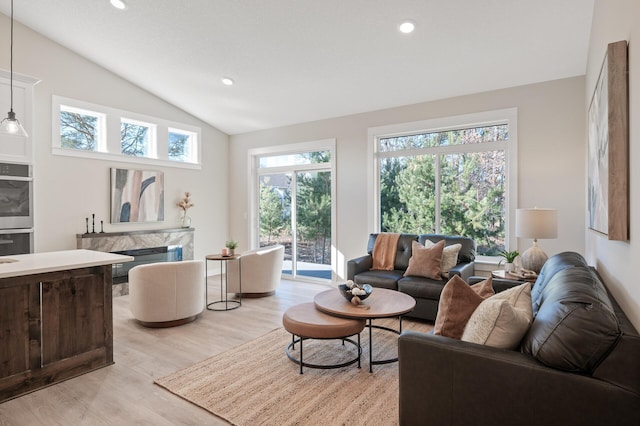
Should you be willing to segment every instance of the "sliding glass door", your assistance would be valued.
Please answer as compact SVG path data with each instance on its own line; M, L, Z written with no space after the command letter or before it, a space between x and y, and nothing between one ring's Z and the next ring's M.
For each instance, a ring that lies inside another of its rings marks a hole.
M282 271L284 277L311 279L331 279L332 273L331 259L333 210L332 205L332 175L329 151L313 151L282 155L270 155L260 156L257 169L258 183L257 187L258 199L257 207L259 246L281 244L285 246L285 260Z

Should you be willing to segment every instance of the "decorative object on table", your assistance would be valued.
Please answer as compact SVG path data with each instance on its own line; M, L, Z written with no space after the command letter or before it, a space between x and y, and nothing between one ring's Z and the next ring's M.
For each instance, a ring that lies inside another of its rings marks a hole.
M86 234L89 234L89 218L87 217L85 218L86 224Z
M96 233L95 230L95 214L92 214L92 233Z
M225 246L227 249L229 255L234 255L235 253L235 249L236 249L238 244L236 241L232 240L229 240L225 242Z
M191 218L187 213L190 208L196 206L191 200L191 196L190 192L185 192L185 197L178 201L177 206L181 208L183 212L180 222L182 227L186 228L190 227L191 222Z
M366 284L355 284L352 280L348 280L346 283L337 285L341 294L345 297L345 299L355 305L359 305L364 300L372 293L373 289L372 285Z
M588 112L588 194L589 228L607 235L609 240L618 240L627 241L629 237L629 189L628 185L629 165L629 133L628 52L627 41L623 40L608 45L606 53Z
M514 271L514 263L515 259L519 256L520 253L517 250L513 251L502 250L499 254L500 256L504 258L505 263L504 265L504 269L506 272L510 272ZM500 261L501 265L502 261Z
M225 257L229 256L230 255L229 253L229 249L225 247L221 249L221 255Z
M28 134L17 118L13 109L13 35L14 31L13 0L11 0L10 27L10 110L7 114L7 117L0 122L0 132L17 136L28 137Z
M552 239L557 238L557 210L553 209L531 208L525 208L516 210L516 236L520 238L533 238L533 246L528 249L520 256L522 268L539 273L542 267L548 258L547 254L537 246L537 239Z
M164 173L160 171L111 168L111 223L150 222L157 222L164 221Z
M104 228L104 222L102 219L100 222L101 229L100 233L105 233Z

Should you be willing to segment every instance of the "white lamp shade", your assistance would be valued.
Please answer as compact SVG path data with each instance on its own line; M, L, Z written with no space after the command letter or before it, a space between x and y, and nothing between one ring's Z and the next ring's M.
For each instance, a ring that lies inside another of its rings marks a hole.
M532 208L516 209L516 236L521 238L544 239L548 239L557 238L557 210L553 209Z

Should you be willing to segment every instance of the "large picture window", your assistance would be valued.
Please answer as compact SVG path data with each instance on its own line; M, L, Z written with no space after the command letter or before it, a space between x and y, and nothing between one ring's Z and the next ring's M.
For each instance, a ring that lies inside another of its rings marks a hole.
M466 124L461 116L459 124L438 128L436 122L414 123L417 130L406 132L407 126L395 133L374 136L374 145L378 211L376 220L380 231L408 233L437 233L468 236L476 241L478 255L494 256L509 246L509 191L510 167L516 167L510 161L509 150L515 150L512 129L515 125L515 117ZM383 130L395 130L391 127Z

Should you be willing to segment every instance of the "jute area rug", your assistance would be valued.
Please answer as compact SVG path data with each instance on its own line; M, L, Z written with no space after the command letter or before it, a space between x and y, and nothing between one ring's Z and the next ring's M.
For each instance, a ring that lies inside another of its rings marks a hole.
M285 348L291 341L291 335L283 329L277 329L261 337L155 381L158 385L183 398L236 425L398 425L398 363L373 365L373 373L369 373L368 328L361 333L362 353L362 368L358 369L356 364L343 368L326 370L305 368L303 375L299 374L299 366L286 358ZM304 362L320 364L338 363L356 357L355 346L332 340L305 340L304 345ZM397 334L373 328L373 359L384 359L397 357ZM404 319L402 328L427 332L432 328L430 324ZM398 328L398 319L374 320L374 324ZM298 358L298 344L292 353Z

